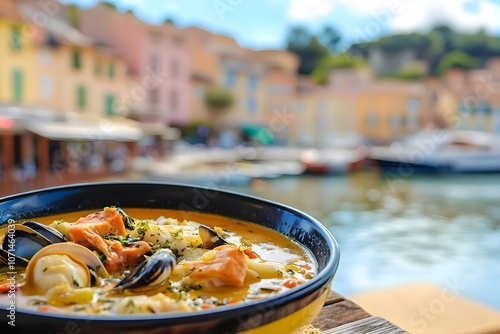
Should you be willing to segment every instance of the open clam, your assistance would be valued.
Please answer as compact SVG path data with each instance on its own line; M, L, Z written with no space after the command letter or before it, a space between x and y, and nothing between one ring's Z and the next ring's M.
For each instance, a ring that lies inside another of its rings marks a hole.
M30 260L26 269L26 281L27 285L45 291L57 285L66 284L73 287L87 287L97 282L92 278L99 277L107 278L109 275L98 256L87 248L71 242L53 244L45 247L36 253Z

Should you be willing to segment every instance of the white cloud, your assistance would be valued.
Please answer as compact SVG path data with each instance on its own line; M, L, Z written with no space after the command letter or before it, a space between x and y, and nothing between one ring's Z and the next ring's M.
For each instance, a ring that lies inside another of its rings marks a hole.
M455 1L451 2L446 0L421 0L407 5L407 7L402 7L401 13L390 22L390 26L392 30L406 32L418 30L428 30L437 24L441 23L445 23L458 30L468 32L477 30L483 28L492 34L500 29L500 22L497 17L500 17L500 6L494 4L486 1L479 2L478 10L474 12L467 11L463 8L467 0Z
M387 22L390 29L395 32L425 31L440 23L445 23L456 29L463 31L474 31L484 27L490 33L500 30L500 6L489 1L481 0L368 0L336 0L360 14L377 19L382 19ZM477 11L472 12L465 9L466 5L472 2L477 6Z
M350 7L358 13L363 14L371 14L378 11L386 9L390 4L392 7L392 3L399 2L399 3L404 2L409 2L404 0L397 1L389 0L383 1L385 0L336 0L341 3L349 7Z
M331 14L334 8L333 1L329 0L292 0L287 13L289 18L296 21L310 21Z

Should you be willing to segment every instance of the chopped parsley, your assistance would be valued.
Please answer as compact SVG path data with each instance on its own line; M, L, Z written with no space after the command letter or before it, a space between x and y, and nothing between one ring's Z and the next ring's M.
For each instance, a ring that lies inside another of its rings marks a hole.
M171 232L170 233L173 238L178 238L181 233L182 235L183 230L182 229L178 229L178 230Z
M142 236L144 236L147 231L148 231L149 227L148 223L145 221L141 221L138 225L136 229L137 233Z

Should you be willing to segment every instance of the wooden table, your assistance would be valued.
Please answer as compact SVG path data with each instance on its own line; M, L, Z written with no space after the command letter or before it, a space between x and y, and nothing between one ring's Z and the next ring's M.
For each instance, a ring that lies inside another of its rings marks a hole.
M323 331L323 334L341 334L346 333L365 334L398 334L407 332L396 326L385 319L371 315L351 301L331 291L322 310L313 323L313 326Z

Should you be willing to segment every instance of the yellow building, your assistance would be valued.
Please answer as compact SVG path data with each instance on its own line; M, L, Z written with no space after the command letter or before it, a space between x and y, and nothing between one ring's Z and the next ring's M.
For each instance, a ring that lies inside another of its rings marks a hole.
M297 72L300 60L298 56L290 52L277 50L264 50L255 52L255 57L261 60L265 67L261 87L265 90L261 92L264 105L263 116L263 121L266 127L274 133L278 142L285 142L292 143L296 142L297 132L299 125L298 121L293 109L295 104L298 80Z
M37 92L35 102L36 106L57 111L61 113L82 113L97 116L110 116L116 114L115 105L122 96L130 96L132 84L127 76L127 72L123 60L116 56L111 49L101 46L96 46L93 40L72 27L63 19L56 17L49 17L46 25L34 28L33 38L36 45L36 65L37 83L35 87ZM23 5L21 9L22 13L27 19L35 17L37 8ZM62 6L61 11L66 10ZM125 100L120 103L126 104Z
M328 90L318 86L314 91L308 92L302 92L297 95L296 101L294 106L296 123L295 136L293 142L303 146L325 147L340 146L355 146L359 141L359 137L355 128L353 106L346 97L331 95Z
M205 108L203 100L206 90L212 87L225 87L233 93L235 103L225 116L224 121L232 125L238 125L252 123L263 123L264 99L263 76L265 72L265 67L262 61L256 57L255 51L249 50L241 47L230 37L214 34L199 28L191 27L184 30L189 44L191 61L192 107L191 116L193 120L209 121L210 115Z
M15 3L10 0L2 0L0 3L0 104L10 104L17 105L34 103L36 98L35 89L36 76L35 72L36 66L34 61L35 57L35 47L31 38L32 32L29 25L24 23Z
M225 115L223 121L227 126L252 130L265 129L275 135L279 141L287 141L294 136L293 122L286 119L292 111L295 99L296 83L296 73L299 60L297 56L285 51L270 50L258 51L242 48L230 37L214 34L198 28L193 27L184 29L190 48L191 65L192 107L191 116L193 121L210 121L210 115L207 111L203 101L206 90L212 87L223 87L231 91L235 100L233 107Z
M120 110L127 112L128 102L120 97L129 96L134 83L128 78L126 68L122 60L104 46L96 46L93 40L85 36L69 25L64 17L66 7L54 1L50 6L59 6L58 11L62 16L50 15L43 11L44 7L37 1L19 2L0 0L0 83L0 178L12 179L12 175L39 175L58 168L62 163L65 169L80 170L79 166L69 165L67 160L76 157L82 161L89 158L91 152L82 153L75 149L73 154L68 153L70 147L78 147L78 142L84 141L89 142L113 139L130 142L137 140L140 129L133 129L134 134L133 138L121 135L115 136L107 123L99 123L99 117L116 115L118 100L126 107ZM58 131L66 127L74 126L75 133ZM32 124L37 119L44 121L36 126ZM66 116L66 123L61 121ZM76 119L72 114L79 115ZM106 154L104 150L99 153Z
M421 129L423 110L423 99L425 91L422 84L418 83L398 82L381 82L379 81L367 87L360 93L358 105L357 124L358 131L371 142L388 144L394 141L416 133Z
M339 69L332 71L329 80L329 86L332 93L342 99L344 107L344 124L349 124L351 129L355 129L357 135L363 137L366 143L387 144L415 133L421 129L424 110L423 98L425 94L424 84L418 81L417 82L398 80L384 80L376 79L370 69L364 68L360 69Z

